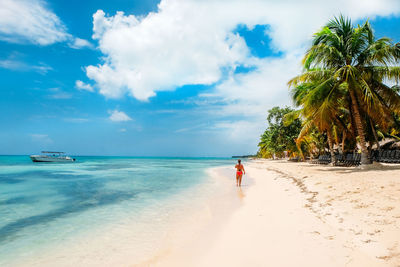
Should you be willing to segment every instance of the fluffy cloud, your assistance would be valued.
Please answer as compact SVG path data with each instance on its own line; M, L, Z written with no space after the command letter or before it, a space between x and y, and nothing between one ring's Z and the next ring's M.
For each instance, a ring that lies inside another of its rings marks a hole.
M89 84L87 84L79 80L77 80L75 84L75 87L79 90L85 90L91 92L95 91L94 90L93 87Z
M89 48L93 48L93 45L88 41L84 39L78 38L74 38L70 44L68 45L72 48L76 49Z
M41 0L0 0L0 40L16 43L31 43L41 45L49 45L54 43L67 41L69 46L72 48L78 49L87 47L91 48L92 46L89 42L83 39L77 38L68 33L66 27L59 18L58 16L48 9L45 2Z
M288 89L286 83L290 78L298 74L301 69L299 63L302 56L297 52L288 54L281 58L270 58L259 60L253 60L253 66L256 66L256 70L250 72L233 75L215 87L213 93L202 96L201 99L218 101L224 103L223 105L213 106L213 101L208 101L212 103L200 108L204 111L208 112L209 116L216 116L222 118L229 118L229 120L222 122L218 122L213 126L221 131L222 134L228 137L236 143L239 142L251 144L251 147L256 147L258 138L264 129L267 110L274 106L281 106L290 105L290 101L288 97Z
M119 122L128 121L132 120L127 114L121 111L115 110L111 111L109 111L110 116L109 117L110 120L114 122Z
M101 9L93 15L93 38L98 39L100 49L105 56L104 64L86 67L87 76L97 82L103 96L115 98L127 93L140 100L146 100L158 91L171 90L186 84L210 84L218 82L222 76L222 69L233 69L239 64L245 64L251 57L243 38L232 32L239 24L245 24L250 28L258 24L269 25L267 33L272 41L272 46L275 50L283 52L292 52L302 47L316 30L334 15L342 13L357 19L369 16L397 14L400 9L400 2L395 0L368 0L361 3L357 0L340 0L321 4L319 0L299 1L295 0L277 1L271 0L235 1L162 0L157 13L150 13L145 17L138 17L118 12L115 16L107 17Z
M155 91L172 90L179 86L187 84L211 84L217 82L221 76L221 68L228 66L233 66L244 60L248 55L248 50L243 39L227 30L216 27L212 30L206 26L201 28L201 17L197 16L198 20L195 25L188 25L186 21L191 21L193 13L193 6L179 3L179 8L166 6L166 8L161 4L159 13L152 13L140 21L134 15L126 16L121 12L112 17L105 17L104 11L97 11L94 15L94 38L99 39L99 46L101 50L107 57L104 64L97 66L90 66L86 69L88 77L96 81L100 89L100 92L108 97L118 97L127 92L136 98L142 100L146 100L150 97L155 95ZM206 14L208 10L204 9L200 13Z
M28 41L40 45L46 45L58 42L66 41L69 37L65 26L55 14L46 8L44 2L37 0L2 0L0 3L0 39L12 42L24 42Z
M100 10L93 15L93 38L98 40L100 50L104 56L100 65L86 67L86 75L96 82L100 93L111 98L117 98L127 94L145 102L159 91L172 90L182 85L195 84L215 85L211 90L190 101L197 105L196 111L207 113L207 119L215 122L209 124L209 130L222 134L237 144L241 142L251 145L255 148L257 139L265 126L265 118L267 110L276 105L290 105L288 94L287 81L301 71L300 61L313 33L334 16L341 14L351 17L353 21L380 16L398 15L400 11L400 0L341 0L326 2L315 0L302 1L294 0L253 0L249 1L233 0L161 0L157 11L141 18L119 12L113 16L107 16ZM282 56L276 57L257 58L251 55L244 39L234 32L239 25L246 25L250 30L257 25L268 25L266 34L271 41L270 48ZM236 73L235 68L240 65L251 66L252 70L246 73ZM190 127L177 130L178 132L191 131Z
M253 66L255 66L255 70L248 73L241 73L233 75L216 86L212 94L205 95L209 98L219 98L230 105L224 106L220 113L227 114L236 116L240 115L257 116L265 114L265 108L272 105L282 105L289 104L288 97L287 81L292 77L298 74L301 69L300 63L301 57L301 53L289 53L282 57L278 58L270 58L253 60Z

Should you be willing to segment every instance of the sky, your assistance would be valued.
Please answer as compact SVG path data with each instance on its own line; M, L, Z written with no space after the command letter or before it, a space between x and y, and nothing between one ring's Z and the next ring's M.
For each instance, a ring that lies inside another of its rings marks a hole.
M388 36L395 42L400 42L400 0L339 0L335 1L259 0L240 1L236 0L164 0L158 1L124 0L0 0L0 154L31 154L46 150L65 151L72 155L153 156L214 157L251 154L256 153L259 137L265 129L267 112L271 107L291 105L287 81L301 72L300 63L314 33L335 16L342 14L351 18L355 25L369 19L378 37Z

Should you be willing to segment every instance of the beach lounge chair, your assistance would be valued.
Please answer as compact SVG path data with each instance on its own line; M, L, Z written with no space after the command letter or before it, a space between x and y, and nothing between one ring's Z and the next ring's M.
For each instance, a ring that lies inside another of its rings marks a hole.
M360 165L361 161L361 154L359 153L353 154L355 153L349 153L348 155L347 153L345 160L342 161L337 164L339 166L344 166L348 167L352 166L356 166Z
M312 159L314 160L309 161L309 163L314 164L320 164L325 165L330 163L331 162L331 158L330 154L326 155L321 155L316 159Z
M343 154L343 159L342 159L335 164L338 166L347 166L352 159L352 155L352 154L350 153L346 154L345 158Z
M390 150L389 160L388 158L388 163L395 163L396 159L395 161L396 150L392 150L391 152Z
M321 155L319 155L318 158L315 158L309 162L312 164L319 164L319 163L322 159L323 156Z
M344 166L352 166L352 165L354 161L354 155L353 153L349 153L346 158L346 160Z
M397 157L398 159L397 155L399 153L397 151L399 150L394 150L392 161L392 163L397 163Z
M320 155L320 157L318 159L317 164L322 164L324 161L325 155Z
M386 154L385 152L382 160L382 162L387 163L389 163L390 159L390 157L391 151L389 150L385 150Z
M376 159L377 162L381 162L381 161L383 154L384 151L383 150L379 150L378 153L378 155Z
M321 160L320 163L321 164L326 165L330 163L331 161L331 156L329 155L323 155Z
M389 150L385 150L383 154L382 161L384 163L389 163L390 159L390 157L391 151Z
M380 162L385 162L383 163L387 162L388 153L389 151L388 150L384 150L382 153L381 157L380 158Z
M381 151L377 150L372 150L370 156L371 161L376 161L377 163L379 156L379 152Z
M400 150L396 150L395 159L394 158L394 163L400 163Z
M354 166L359 166L361 163L361 153L357 153L355 156L355 159L353 163Z
M345 155L343 154L337 154L336 156L336 160L334 164L335 165L341 166L339 165L345 161Z
M311 164L316 164L318 160L318 158L314 158L308 162Z
M394 163L394 160L396 152L395 150L390 150L392 151L389 151L388 159L388 163Z

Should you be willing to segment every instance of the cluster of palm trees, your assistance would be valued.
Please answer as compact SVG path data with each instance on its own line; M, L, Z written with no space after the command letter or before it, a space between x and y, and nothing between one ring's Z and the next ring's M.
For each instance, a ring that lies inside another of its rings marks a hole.
M314 35L311 47L308 50L302 62L304 70L301 74L295 77L288 83L294 103L299 109L286 116L287 124L297 118L301 118L303 122L301 131L296 141L300 154L305 144L311 151L314 146L318 146L317 141L321 135L326 135L330 153L333 160L335 156L335 148L342 152L359 148L361 152L361 164L370 164L369 153L374 143L379 146L378 140L384 136L390 136L397 138L400 128L400 97L399 93L400 67L396 65L400 62L400 43L395 44L388 38L376 38L370 24L366 22L362 25L354 26L350 19L340 16L332 20L321 30Z
M297 151L297 145L295 141L302 127L302 123L300 119L295 118L289 122L291 123L286 123L285 118L288 114L292 114L294 111L291 107L286 107L282 108L278 106L268 110L267 122L268 120L268 127L261 136L260 141L258 145L259 147L258 156L266 158L281 157L287 156L288 152Z

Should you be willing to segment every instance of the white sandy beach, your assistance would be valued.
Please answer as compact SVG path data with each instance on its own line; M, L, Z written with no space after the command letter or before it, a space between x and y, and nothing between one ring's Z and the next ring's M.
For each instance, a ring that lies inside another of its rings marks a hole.
M244 178L244 185L242 189L237 189L237 198L242 200L242 205L231 214L217 220L210 220L207 231L201 230L201 235L197 235L185 243L171 249L169 253L153 261L143 263L144 266L400 266L400 248L398 243L400 239L400 166L375 167L368 170L322 166L314 166L307 163L294 163L279 161L256 160L246 165L247 174Z

